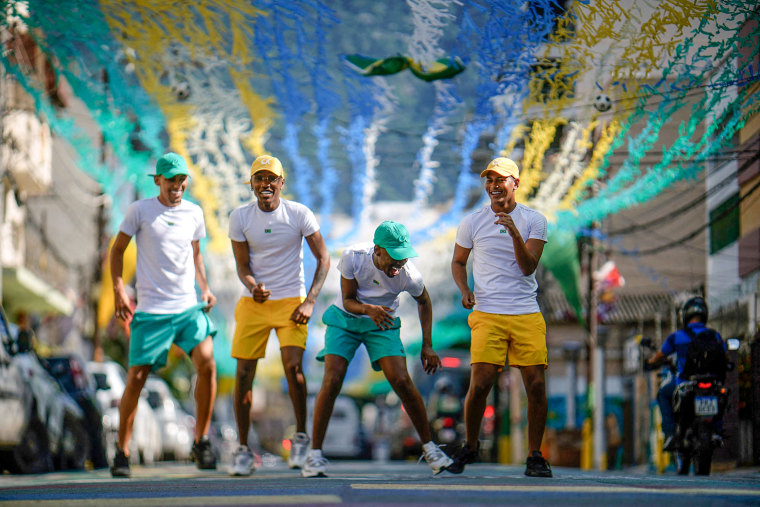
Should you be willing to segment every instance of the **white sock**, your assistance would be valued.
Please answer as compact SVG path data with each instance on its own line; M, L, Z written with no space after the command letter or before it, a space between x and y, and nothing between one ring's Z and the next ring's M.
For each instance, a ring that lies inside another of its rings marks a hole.
M310 449L309 455L315 458L322 458L322 453L321 449L312 449L311 451Z

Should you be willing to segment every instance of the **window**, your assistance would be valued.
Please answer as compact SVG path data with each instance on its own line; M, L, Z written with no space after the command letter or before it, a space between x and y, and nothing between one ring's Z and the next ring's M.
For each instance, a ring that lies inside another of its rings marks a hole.
M710 254L714 254L722 249L738 240L740 233L740 223L739 194L737 193L709 212L710 226L709 225L710 244Z

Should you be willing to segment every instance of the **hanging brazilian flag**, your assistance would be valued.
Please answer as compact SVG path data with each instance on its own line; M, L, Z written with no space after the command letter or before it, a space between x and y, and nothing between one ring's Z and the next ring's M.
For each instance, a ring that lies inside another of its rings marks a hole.
M356 54L346 55L346 60L355 67L358 72L366 76L379 76L395 74L409 68L416 77L428 82L440 79L448 79L464 71L465 67L459 58L441 58L429 65L424 65L409 58L401 55L394 56L382 59L378 59Z
M440 79L449 79L464 71L465 67L459 58L442 58L435 61L432 65L423 67L420 63L409 60L409 67L411 72L417 77L428 82Z

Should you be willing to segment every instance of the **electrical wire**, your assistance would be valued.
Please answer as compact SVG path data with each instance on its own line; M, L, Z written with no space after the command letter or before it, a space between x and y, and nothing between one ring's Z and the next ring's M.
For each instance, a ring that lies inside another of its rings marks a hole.
M693 200L679 208L672 211L667 214L640 224L635 224L625 227L607 232L607 236L619 236L648 229L663 222L667 221L690 210L699 205L711 195L717 193L725 186L736 181L727 178L711 188ZM737 175L748 169L754 163L760 159L760 151L753 150L756 154L755 156L744 163L737 171ZM727 159L715 169L718 170L724 167L729 163L737 159ZM705 180L703 178L700 182Z
M754 193L760 186L760 180L751 187L747 193L742 196L737 200L736 204L724 210L719 214L712 218L705 224L694 230L682 237L667 244L656 247L650 249L627 252L618 252L624 255L631 256L644 256L653 255L680 245L697 236L705 230L727 216L731 212L745 199Z

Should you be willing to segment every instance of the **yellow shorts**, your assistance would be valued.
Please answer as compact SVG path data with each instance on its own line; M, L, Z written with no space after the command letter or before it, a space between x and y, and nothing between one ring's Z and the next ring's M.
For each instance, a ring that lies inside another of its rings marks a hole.
M290 317L295 309L303 302L305 298L299 297L286 298L278 300L268 300L262 303L255 302L252 297L241 297L235 309L235 319L236 323L231 352L232 358L245 359L259 359L265 357L266 346L271 330L275 329L281 348L287 346L293 346L305 349L307 334L307 324L296 324Z
M468 318L468 323L471 329L471 364L480 362L498 365L502 368L507 361L509 365L514 367L538 365L547 366L546 325L541 312L519 315L505 315L473 311Z

